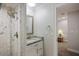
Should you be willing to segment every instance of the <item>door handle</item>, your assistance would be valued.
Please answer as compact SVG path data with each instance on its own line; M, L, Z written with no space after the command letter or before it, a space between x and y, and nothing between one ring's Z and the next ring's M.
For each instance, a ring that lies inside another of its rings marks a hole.
M17 39L18 37L18 33L17 31L14 35Z

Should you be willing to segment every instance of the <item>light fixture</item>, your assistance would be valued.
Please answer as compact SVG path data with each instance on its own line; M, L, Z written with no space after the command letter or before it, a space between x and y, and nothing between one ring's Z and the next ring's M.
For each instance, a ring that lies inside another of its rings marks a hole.
M58 32L58 34L60 34L64 35L63 30L59 29Z
M67 18L64 16L62 17L60 18L64 20Z
M67 17L66 16L62 16L58 18L59 22L61 20L66 20Z
M31 7L35 7L36 4L34 3L28 3L27 6Z
M58 20L60 21L61 20L65 20L66 18L66 17L65 13L60 13L62 14L59 14Z

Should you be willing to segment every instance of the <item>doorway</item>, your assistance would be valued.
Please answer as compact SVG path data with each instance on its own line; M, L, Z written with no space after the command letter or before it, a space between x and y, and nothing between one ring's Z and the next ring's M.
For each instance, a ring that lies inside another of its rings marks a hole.
M79 44L78 38L79 40L79 35L78 37L79 32L78 29L79 31L78 26L79 28L79 23L78 18L79 20L78 16L79 18L79 4L77 3L68 3L70 4L67 3L65 4L60 5L62 6L57 7L56 12L57 16L56 14L57 18L56 21L57 19L57 35L58 49L58 55L61 56L79 56L79 51L78 44L79 46L78 42Z

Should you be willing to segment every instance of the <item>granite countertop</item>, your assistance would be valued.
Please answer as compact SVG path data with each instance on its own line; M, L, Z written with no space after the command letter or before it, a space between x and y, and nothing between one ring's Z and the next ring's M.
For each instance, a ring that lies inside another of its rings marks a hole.
M33 37L31 38L30 38L26 40L27 42L27 46L31 45L32 44L42 41L42 38L40 38L34 37L36 38Z

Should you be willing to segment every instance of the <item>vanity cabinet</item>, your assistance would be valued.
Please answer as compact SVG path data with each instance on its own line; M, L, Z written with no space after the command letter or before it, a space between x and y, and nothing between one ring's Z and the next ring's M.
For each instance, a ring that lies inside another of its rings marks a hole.
M26 47L26 56L43 56L43 41L41 40L33 43L28 44Z

